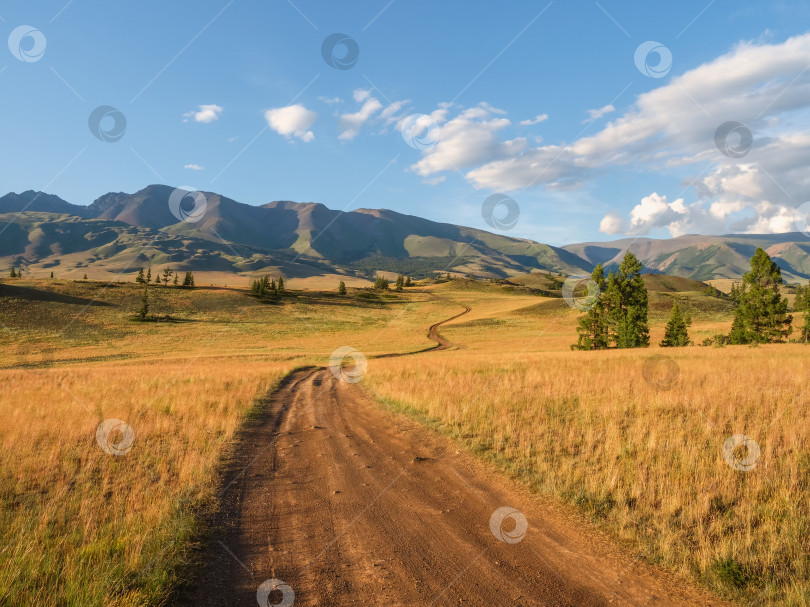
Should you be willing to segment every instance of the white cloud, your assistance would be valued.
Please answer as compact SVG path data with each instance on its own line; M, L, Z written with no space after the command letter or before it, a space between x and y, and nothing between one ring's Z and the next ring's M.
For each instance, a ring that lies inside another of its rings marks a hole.
M200 123L210 123L218 119L223 110L221 106L210 104L212 105L199 105L197 111L190 111L183 114L184 122L188 122L190 120Z
M624 223L620 215L615 212L608 212L602 219L599 227L599 231L610 235L616 234L622 232L624 229Z
M383 107L381 102L375 98L371 97L365 96L363 105L360 110L354 113L349 113L341 115L340 120L340 126L343 130L339 136L340 140L350 140L356 137L359 133L363 125L377 112ZM357 100L357 91L355 91L355 99Z
M605 116L606 115L615 111L615 107L610 104L598 109L593 109L587 110L589 118L584 120L583 123L584 124L590 123Z
M527 126L534 125L544 121L548 119L548 114L540 114L533 119L529 119L520 121L520 125Z
M623 169L650 173L680 171L693 165L693 177L685 181L685 190L691 189L698 201L692 204L663 203L651 195L633 209L627 225L630 230L668 229L672 232L723 230L730 226L742 231L773 230L786 226L791 209L810 199L810 72L806 69L810 50L810 32L773 45L760 41L742 42L725 54L671 79L666 84L637 96L632 106L593 135L566 144L529 144L523 140L501 140L509 121L504 116L494 116L482 106L460 111L459 117L441 122L439 144L424 151L416 170L425 177L459 168L467 170L466 177L474 187L507 191L536 186L554 190L582 187L605 171ZM753 146L742 159L722 154L714 142L718 126L728 121L740 122L753 133ZM592 121L616 110L609 105L588 112ZM618 223L611 218L604 227L614 229ZM436 112L448 112L445 105Z
M318 117L317 113L306 108L300 104L283 107L270 109L265 111L264 115L269 127L287 138L296 137L306 142L314 140L314 133L309 129Z
M443 107L433 112L429 117L437 126L433 135L436 141L435 145L426 149L421 159L410 168L425 178L438 172L468 168L499 158L513 156L524 150L528 145L524 137L500 142L496 133L512 124L507 118L492 116L492 108L484 104L462 111L458 116L448 120L448 106Z
M184 169L187 169L197 171L201 171L205 169L201 165L195 164L186 164L185 166L184 164Z

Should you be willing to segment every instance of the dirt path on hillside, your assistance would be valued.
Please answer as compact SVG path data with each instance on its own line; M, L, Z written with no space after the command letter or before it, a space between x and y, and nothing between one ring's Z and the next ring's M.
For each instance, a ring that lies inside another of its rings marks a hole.
M441 326L470 312L472 309L464 304L465 310L456 315L434 324L429 327L428 338L434 341L438 344L434 349L438 350L442 350L446 349L452 345L446 338L439 334L438 329Z
M265 580L279 580L289 586L273 592L265 604L290 606L399 605L537 605L578 607L620 605L722 605L619 552L612 544L579 527L577 520L558 513L434 432L402 416L387 412L353 385L341 382L327 369L307 369L292 373L268 399L266 414L242 433L235 458L226 474L220 524L214 535L206 569L188 605L257 606L257 590ZM502 507L514 508L524 515L529 528L522 539L513 519L491 518Z

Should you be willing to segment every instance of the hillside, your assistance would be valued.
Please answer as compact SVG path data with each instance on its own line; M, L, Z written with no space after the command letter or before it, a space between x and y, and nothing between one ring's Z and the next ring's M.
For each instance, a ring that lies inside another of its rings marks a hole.
M174 268L246 273L273 271L296 277L320 274L372 275L379 270L423 275L448 271L495 278L513 275L539 268L552 271L577 272L589 271L589 264L566 250L531 241L493 234L481 230L437 222L385 210L334 211L321 204L277 201L254 207L212 192L205 192L205 210L198 222L180 222L170 208L169 200L174 188L153 184L134 194L108 193L86 206L73 205L55 196L31 192L0 197L0 222L5 226L0 252L0 264L15 264L36 275L55 268L88 272L133 272L138 266L171 264Z
M739 278L749 267L749 261L757 247L763 248L780 267L786 280L803 282L810 278L810 239L799 233L780 234L748 234L713 236L686 235L671 239L629 238L604 243L593 242L565 245L564 249L594 265L600 263L609 268L617 266L626 250L633 252L644 264L645 270L689 278L701 281L725 278Z

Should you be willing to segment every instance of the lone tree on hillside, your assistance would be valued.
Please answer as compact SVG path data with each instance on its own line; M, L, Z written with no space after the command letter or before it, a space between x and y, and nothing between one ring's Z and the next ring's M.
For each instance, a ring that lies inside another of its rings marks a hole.
M690 345L690 340L688 334L688 327L691 323L691 319L681 313L677 301L674 301L669 320L666 326L664 337L660 344L661 347L681 347Z
M587 350L602 349L610 347L623 348L649 347L648 312L648 300L647 291L640 274L642 263L629 251L625 256L617 273L611 272L605 281L603 267L599 264L593 271L591 279L599 289L598 297L584 318L580 320L578 343L572 346L573 349Z
M141 307L138 315L141 320L146 319L150 308L149 304L148 291L148 286L145 285L141 300Z
M601 297L605 293L606 282L602 264L598 264L594 269L591 275L591 280L599 292L596 300L587 311L585 316L579 320L578 333L578 341L574 348L580 350L595 350L609 348L609 339L605 297Z
M338 290L338 294L342 296L346 295L347 293L345 282L341 280L339 283Z
M379 290L389 290L389 281L385 277L380 275L376 277L373 288Z
M736 344L768 343L781 342L791 333L792 316L787 313L787 300L782 297L779 288L783 281L780 269L763 249L758 248L751 259L751 270L744 274L739 293L739 304L735 311L735 316L729 338L729 343Z
M607 303L611 339L617 348L626 348L649 347L648 310L648 298L647 291L640 273L642 268L642 264L633 253L627 252L619 268L618 273L610 273L605 294Z

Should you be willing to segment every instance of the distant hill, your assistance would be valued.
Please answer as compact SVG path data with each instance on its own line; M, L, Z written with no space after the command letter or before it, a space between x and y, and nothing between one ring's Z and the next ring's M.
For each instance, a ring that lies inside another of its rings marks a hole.
M511 278L539 271L569 274L588 274L598 262L615 269L628 248L642 260L645 272L671 275L700 281L740 277L747 269L756 247L763 247L781 267L786 280L803 282L810 278L810 240L800 234L703 236L691 235L670 239L641 238L575 244L559 247L381 209L361 209L349 212L336 211L318 203L275 201L259 206L245 204L213 192L205 192L205 211L198 223L179 221L168 205L174 188L163 185L151 185L133 194L119 192L106 194L87 205L72 204L54 195L31 191L0 197L0 266L15 264L39 275L50 269L128 274L145 265L172 265L175 269L247 274L271 272L297 277L333 274L368 277L379 271L406 273L417 277L448 272L488 278Z
M362 209L346 213L333 210L321 204L277 201L260 206L247 205L213 192L204 192L206 203L204 216L196 223L178 221L168 204L174 187L153 184L134 194L108 193L86 206L71 204L55 196L31 192L0 197L0 229L5 229L0 242L0 263L15 264L37 271L49 268L102 268L119 272L134 271L138 266L170 264L179 269L198 269L241 272L279 271L291 276L307 276L319 271L367 275L382 270L422 275L448 271L495 278L505 277L539 268L568 273L590 271L590 264L562 248L384 210Z
M643 262L646 271L658 272L702 281L721 278L739 278L750 266L750 259L757 247L763 248L780 267L786 280L805 281L810 278L810 238L799 233L757 235L751 234L713 236L687 235L670 239L630 238L607 242L595 242L566 245L564 249L592 264L602 263L607 268L618 266L625 251L630 250Z

